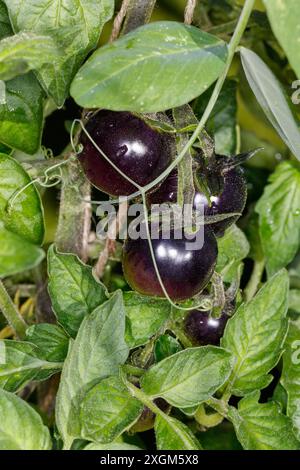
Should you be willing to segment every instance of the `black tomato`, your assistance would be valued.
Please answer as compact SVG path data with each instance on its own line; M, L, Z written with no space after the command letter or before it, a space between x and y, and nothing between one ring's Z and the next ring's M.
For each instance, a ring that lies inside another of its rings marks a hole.
M233 213L242 213L245 207L247 196L247 186L245 178L240 168L233 168L218 176L219 181L221 179L220 192L210 197L210 203L205 195L201 192L196 190L195 194L194 205L201 204L204 206L204 215L211 216ZM177 199L177 183L178 179L177 172L175 169L156 191L148 195L148 204L172 203L176 203ZM210 225L216 236L223 236L226 229L234 223L240 217L237 215L212 224Z
M198 345L219 345L220 339L223 335L226 324L230 316L224 311L219 318L215 318L211 317L209 311L192 310L188 314L185 319L184 325L184 329L186 334L191 340L193 344Z
M227 171L222 175L221 188L220 193L210 196L210 205L207 199L203 194L195 195L195 198L199 198L204 205L204 211L205 215L213 216L216 215L223 215L233 213L242 214L246 204L247 196L247 183L242 171L240 168L234 168ZM241 215L236 215L215 223L211 225L216 236L223 236L226 229L236 222Z
M172 204L177 202L178 177L177 170L173 170L165 180L164 180L159 188L153 192L147 195L147 202L150 207L153 204L171 203Z
M170 298L174 301L186 300L194 296L203 290L208 283L213 273L215 266L218 252L216 239L213 233L209 227L205 225L203 232L203 246L199 249L195 249L196 240L191 240L190 237L180 236L177 232L171 231L170 239L163 239L167 237L160 232L158 239L152 240L152 244L158 269L165 288ZM133 240L129 238L124 244L123 253L123 268L125 279L132 288L142 294L152 296L165 297L157 277L151 256L150 250L147 239L141 239ZM187 243L194 244L192 247L186 245Z
M128 112L117 112L101 110L88 121L86 128L91 137L108 158L127 176L132 180L142 186L151 182L167 168L172 160L174 140L171 136L153 129L143 120ZM83 149L79 156L79 160L88 179L95 187L112 196L125 196L136 192L136 187L118 173L96 148L83 131L79 142L83 145Z

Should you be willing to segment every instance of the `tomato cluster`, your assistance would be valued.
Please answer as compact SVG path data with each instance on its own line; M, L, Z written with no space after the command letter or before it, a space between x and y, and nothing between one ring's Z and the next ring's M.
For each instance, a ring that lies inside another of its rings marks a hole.
M226 163L231 160L226 157L215 155L208 164L201 156L196 159L194 209L196 211L199 203L203 204L207 222L204 227L204 243L199 249L188 248L186 236L179 237L176 229L172 229L168 238L161 230L157 239L152 239L152 246L161 280L168 295L175 302L187 300L202 292L209 282L214 271L218 253L216 238L223 235L226 229L236 221L245 207L247 194L246 182L241 169ZM92 116L86 125L86 129L93 141L83 132L81 138L83 149L79 156L82 167L87 177L94 186L111 196L126 196L136 192L137 188L113 167L110 162L139 186L144 186L154 181L170 164L174 156L174 136L151 127L147 120L128 112L117 112L102 110ZM152 259L148 240L141 238L134 240L129 238L124 242L123 255L123 268L124 276L131 288L145 295L163 297L164 293L158 278ZM205 343L202 334L209 339L209 343L215 343L217 338L221 336L227 319L226 314L217 320L211 319L207 312L192 311L188 318L186 325L187 333L198 343ZM173 170L165 180L147 195L147 204L177 203L178 176L177 170ZM229 217L213 221L210 216L218 216L227 214L236 214ZM207 191L200 190L204 181ZM198 330L197 337L190 332Z

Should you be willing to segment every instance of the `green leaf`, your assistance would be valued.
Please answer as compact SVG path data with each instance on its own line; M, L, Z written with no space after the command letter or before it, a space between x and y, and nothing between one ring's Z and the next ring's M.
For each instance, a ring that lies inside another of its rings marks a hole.
M180 344L177 340L177 339L167 334L164 334L159 337L156 341L154 347L154 351L155 361L158 362L182 350L182 348Z
M144 407L140 401L130 395L120 378L116 376L104 379L89 391L82 401L80 415L82 430L82 437L87 440L103 443L109 443L113 441L132 425L133 425L140 415Z
M231 319L227 323L221 345L233 354L236 360L233 372L229 382L233 394L241 396L258 389L265 388L273 378L268 374L277 363L283 351L283 344L286 336L287 326L286 316L288 305L288 295L289 279L286 271L282 270L267 282L250 302L242 304Z
M237 439L232 423L224 420L221 424L212 428L207 429L206 432L201 432L201 444L205 450L218 450L222 451L227 450L242 450L242 447Z
M44 236L44 226L43 211L39 194L34 186L28 184L32 181L29 176L18 162L9 156L5 154L0 153L0 263L0 277L11 275L33 267L40 263L44 256L44 252L34 244L41 244ZM27 185L26 189L22 190Z
M300 246L300 169L298 165L287 161L281 163L270 177L270 181L258 203L255 210L259 213L260 236L265 256L267 260L267 272L271 275L292 261Z
M285 345L285 351L283 355L283 367L282 371L281 382L285 389L288 395L287 410L287 414L291 419L293 423L297 438L300 440L300 322L294 322L290 321L289 330Z
M277 403L272 402L261 404L258 402L260 394L258 390L248 395L239 402L238 409L231 407L229 413L229 419L233 422L237 436L245 450L298 450L300 445L293 434L291 422L289 418L282 414L280 407Z
M129 351L124 339L125 329L125 311L121 292L117 291L111 298L83 319L75 341L71 345L67 358L64 365L57 397L56 412L56 424L67 448L71 447L73 439L81 436L81 429L79 417L80 404L87 391L104 378L118 373L119 366L126 361Z
M126 342L131 349L140 346L144 344L163 327L170 315L171 309L169 302L165 300L150 298L139 294L135 292L124 292L124 302L127 319L126 324Z
M208 133L214 136L216 153L220 155L226 155L230 156L235 154L237 149L237 81L227 79L224 84L224 85L208 121L206 125L206 129ZM193 107L196 116L200 119L203 113L212 93L212 87L197 99Z
M23 74L33 69L39 69L43 64L52 62L59 53L59 51L50 37L27 32L21 32L13 36L4 38L0 43L0 80L9 80L15 77L15 76Z
M263 0L266 7L269 20L273 31L278 41L284 50L288 58L291 65L300 80L300 66L298 58L300 38L299 24L298 19L300 15L300 5L298 0L290 0L286 1L278 0Z
M218 38L201 31L197 28L177 22L157 22L141 27L122 37L118 40L97 50L79 71L71 86L71 94L78 104L84 107L141 112L158 112L185 104L205 91L221 74L225 65L227 54L227 45Z
M172 405L181 408L189 407L205 401L215 393L224 383L228 378L231 372L233 365L232 357L230 353L218 347L210 346L205 347L189 348L175 354L161 361L149 369L141 379L141 385L143 389L151 398L162 397Z
M106 444L92 443L87 445L83 450L95 451L100 450L111 450L122 451L133 450L131 451L138 450L143 450L138 447L124 442L113 442L111 443Z
M0 413L1 417L0 430L0 450L51 450L52 444L48 428L44 426L41 418L35 410L23 400L11 393L0 390Z
M16 78L6 83L0 80L0 141L6 144L10 147L15 148L30 154L34 154L38 149L40 145L43 122L43 100L44 94L37 80L31 72L24 76ZM13 34L6 6L0 1L0 40Z
M17 196L18 192L32 181L29 176L17 161L5 154L0 154L0 218L6 229L20 236L30 242L36 244L41 244L44 237L44 228L43 213L39 194L34 185L30 185Z
M282 386L280 382L279 381L275 387L271 400L274 402L276 402L280 405L282 410L284 414L286 414L287 404L287 393L283 386ZM270 401L270 400L271 399L267 400Z
M0 222L0 278L18 273L35 267L41 262L45 255L42 249L28 242L19 236L5 229Z
M27 342L8 340L0 340L0 388L13 392L19 390L32 380L44 380L60 370L62 366L61 363L49 362L39 358L39 352L36 346Z
M5 95L6 101L0 105L0 140L10 147L23 151L28 154L33 154L38 150L40 146L43 123L43 105L44 93L33 73L29 72L28 74L20 76L6 82L6 91Z
M228 229L227 229L223 237L218 239L218 257L217 262L216 271L222 275L224 282L230 282L234 279L236 271L241 261L246 258L249 252L250 247L246 237L242 231L235 225L233 225Z
M12 34L12 30L8 14L7 9L5 5L2 0L0 0L0 39L1 39L11 34Z
M25 0L5 0L15 32L24 31L30 31L34 33L50 36L63 53L50 64L45 64L39 71L38 76L44 88L53 98L58 106L62 106L65 99L68 95L70 84L75 74L88 53L97 46L103 25L112 17L114 9L114 0L69 0Z
M295 156L300 160L300 131L298 127L281 86L274 74L262 60L254 52L241 46L241 56L243 67L249 83L257 99L266 115L282 139L290 149Z
M155 431L157 450L201 450L202 448L199 442L193 434L191 430L184 424L178 420L172 417L166 415L166 418L160 415L157 415L155 421Z
M107 300L106 289L93 275L91 267L82 263L77 256L70 254L60 254L55 251L54 246L50 246L48 253L48 261L49 283L48 287L52 302L52 306L58 321L71 336L75 336L84 317L89 314L97 307Z
M37 346L39 350L39 357L51 362L63 362L66 357L68 352L69 338L66 334L62 328L57 325L44 323L33 325L26 330L26 336L29 341Z
M30 154L34 154L38 149L40 145L43 121L43 92L37 80L31 72L24 76L16 78L6 83L0 80L0 141L6 144L10 147L15 148ZM6 6L0 1L0 40L13 34Z

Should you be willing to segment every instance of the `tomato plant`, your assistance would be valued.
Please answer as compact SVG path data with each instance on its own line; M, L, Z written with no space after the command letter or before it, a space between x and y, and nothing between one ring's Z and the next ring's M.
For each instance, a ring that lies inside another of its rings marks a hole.
M51 450L145 451L259 450L300 450L300 153L299 108L300 70L298 57L300 4L298 0L79 0L0 0L0 450Z

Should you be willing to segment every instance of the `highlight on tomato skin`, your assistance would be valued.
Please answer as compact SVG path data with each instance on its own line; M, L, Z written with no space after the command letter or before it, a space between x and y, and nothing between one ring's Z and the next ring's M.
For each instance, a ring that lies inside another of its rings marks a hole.
M203 245L200 249L188 249L186 244L192 242L183 235L181 238L176 239L176 232L172 231L169 239L163 239L163 233L160 232L158 240L152 240L152 244L157 265L164 286L170 298L174 301L180 301L188 299L200 293L206 286L210 280L216 264L218 252L217 243L214 234L208 226L204 226L203 233L204 238ZM144 239L133 240L129 238L124 242L123 253L123 268L124 276L131 288L142 294L159 297L164 297L164 293L159 282L154 266L149 247L148 240Z
M186 334L191 340L194 345L219 345L221 337L222 337L227 323L230 318L226 310L222 311L220 317L214 318L211 311L191 310L186 316L184 323L184 330Z
M238 215L232 216L211 225L216 236L222 237L227 229L239 219L245 209L247 198L247 182L244 176L241 168L234 168L225 172L221 175L218 175L221 179L220 191L212 194L209 201L203 193L196 194L195 199L195 203L197 203L197 197L200 203L204 204L205 210L204 208L205 215L211 216L218 215L223 215L232 213L236 213ZM201 178L201 174L200 172L199 178Z
M119 170L140 186L144 186L155 180L170 164L175 152L174 137L167 133L163 133L149 126L144 120L129 112L117 112L105 110L101 110L91 117L85 126L87 131L100 149ZM79 156L79 160L88 179L92 184L103 192L113 196L126 196L136 192L137 188L127 180L119 173L112 166L97 149L83 130L79 139L83 149Z

